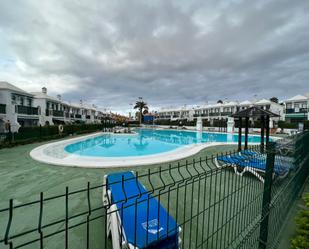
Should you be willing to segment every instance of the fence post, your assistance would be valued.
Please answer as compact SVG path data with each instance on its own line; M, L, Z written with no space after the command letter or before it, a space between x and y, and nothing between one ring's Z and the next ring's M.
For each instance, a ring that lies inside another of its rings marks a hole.
M260 228L259 245L259 249L266 249L267 247L268 228L269 224L270 205L271 201L271 190L273 182L273 177L275 158L275 142L269 142L269 143L266 149L267 151L266 166L265 179L263 193L263 201L262 206L261 223Z

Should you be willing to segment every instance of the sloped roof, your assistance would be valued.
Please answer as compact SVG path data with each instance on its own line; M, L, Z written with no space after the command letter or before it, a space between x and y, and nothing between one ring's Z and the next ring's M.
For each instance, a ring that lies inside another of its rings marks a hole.
M264 116L275 117L279 117L280 115L274 113L267 110L261 109L261 108L257 106L253 106L244 110L242 110L232 115L232 117L259 117Z
M253 103L247 100L245 101L243 101L239 103L240 106L245 105L250 105Z
M273 103L269 100L265 99L262 99L256 102L254 103L258 105L261 104L269 104Z
M10 83L4 81L0 81L0 90L9 90L19 93L30 96L32 96L32 94L25 91L15 86Z
M229 101L231 102L225 102L221 105L226 106L233 106L238 105L238 103L234 101Z
M297 95L287 100L288 101L292 101L303 100L307 100L309 97L304 96L307 94L304 95Z

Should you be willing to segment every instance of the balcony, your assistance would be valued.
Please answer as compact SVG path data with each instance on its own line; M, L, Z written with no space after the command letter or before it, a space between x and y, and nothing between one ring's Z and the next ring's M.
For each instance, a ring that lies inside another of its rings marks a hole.
M86 115L86 119L90 119L91 118L90 115Z
M5 114L6 112L6 105L4 104L0 104L0 114Z
M220 113L209 113L209 116L220 116Z
M15 112L19 114L32 115L38 115L38 108L26 106L16 105L15 108Z
M286 109L285 112L286 114L297 113L307 113L308 112L308 108L301 108L294 110L296 109L288 108L290 109Z
M229 116L233 114L232 112L221 112L221 116Z
M75 114L75 118L81 119L82 116L79 114Z
M70 118L70 114L67 112L63 113L65 114L65 118Z
M64 111L54 110L52 111L53 115L53 116L58 117L64 117Z

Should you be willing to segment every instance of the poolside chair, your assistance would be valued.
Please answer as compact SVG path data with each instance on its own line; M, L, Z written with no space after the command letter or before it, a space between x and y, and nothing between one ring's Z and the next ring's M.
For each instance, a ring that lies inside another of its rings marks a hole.
M266 159L267 155L266 153L262 153L257 151L249 150L243 150L239 152L239 155L246 157L251 157L263 159ZM275 159L276 161L285 162L291 165L293 164L294 160L294 158L289 156L278 154L275 157Z
M113 249L128 248L135 248L139 249L146 248L178 249L180 244L179 235L181 229L174 219L170 216L162 205L153 197L149 193L143 185L138 180L132 172L122 172L105 175L104 179L106 184L103 190L103 199L104 205L108 208L107 213L107 235L112 237Z
M235 154L233 155L219 156L215 159L215 163L216 167L220 168L228 166L231 166L234 170L235 173L240 176L243 176L244 173L248 172L252 174L257 177L260 181L264 183L264 179L261 173L264 174L266 170L266 158L248 157L243 156L241 155ZM285 163L284 164L278 163L275 162L274 169L274 177L283 178L289 173L289 169L291 168L291 164ZM242 169L240 173L238 170L239 168ZM218 163L220 162L224 163L222 164Z

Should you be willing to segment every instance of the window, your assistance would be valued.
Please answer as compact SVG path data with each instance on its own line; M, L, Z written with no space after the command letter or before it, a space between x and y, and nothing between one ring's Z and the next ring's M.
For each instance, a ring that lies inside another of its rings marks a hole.
M287 103L286 106L287 109L292 109L292 103Z
M31 107L32 105L32 100L33 99L29 98L27 100L27 106Z
M16 95L14 94L11 95L12 104L16 104Z

